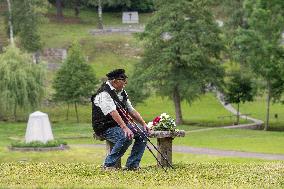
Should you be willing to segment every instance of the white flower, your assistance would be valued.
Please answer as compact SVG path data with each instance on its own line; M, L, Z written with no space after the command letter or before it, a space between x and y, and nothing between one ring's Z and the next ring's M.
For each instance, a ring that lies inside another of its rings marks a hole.
M161 119L168 119L170 116L168 114L164 113L163 113L160 115Z
M147 125L147 127L151 129L153 126L153 122L149 122Z

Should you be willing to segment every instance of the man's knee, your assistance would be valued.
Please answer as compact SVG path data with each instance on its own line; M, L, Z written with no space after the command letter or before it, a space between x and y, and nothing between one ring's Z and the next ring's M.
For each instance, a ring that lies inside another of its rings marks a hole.
M120 132L117 136L117 141L119 141L123 143L124 144L129 144L129 145L132 143L132 139L130 139L126 136L125 135L123 131L121 134Z

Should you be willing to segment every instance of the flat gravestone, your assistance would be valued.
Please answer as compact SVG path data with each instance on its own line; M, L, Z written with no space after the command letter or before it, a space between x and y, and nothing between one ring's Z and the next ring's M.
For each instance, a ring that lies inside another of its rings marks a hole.
M50 122L47 114L39 111L37 111L29 115L29 118L26 131L25 138L25 142L28 143L34 141L39 141L45 143L47 143L47 141L52 140L54 139L52 131Z
M138 24L139 22L138 12L123 12L122 17L122 23L127 24Z

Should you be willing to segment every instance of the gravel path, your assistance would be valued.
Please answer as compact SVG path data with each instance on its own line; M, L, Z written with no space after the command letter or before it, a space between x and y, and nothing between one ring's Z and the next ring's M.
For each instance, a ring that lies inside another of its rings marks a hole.
M231 104L227 103L224 102L224 95L221 93L217 91L217 97L219 101L223 106L226 109L230 112L235 115L237 115L237 111ZM260 120L244 115L243 116L241 112L239 112L240 116L240 118L246 119L251 121L254 122L255 125L261 125L264 123L262 122L264 121ZM247 125L251 125L249 124L245 124L236 126L234 127L240 127Z

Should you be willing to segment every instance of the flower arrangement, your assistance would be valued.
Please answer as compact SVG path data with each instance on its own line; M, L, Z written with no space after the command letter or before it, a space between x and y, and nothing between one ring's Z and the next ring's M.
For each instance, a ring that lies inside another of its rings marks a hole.
M153 129L155 131L175 131L176 129L176 127L175 120L167 114L166 113L162 113L161 115L156 117L153 121L149 122L147 126L151 129Z

